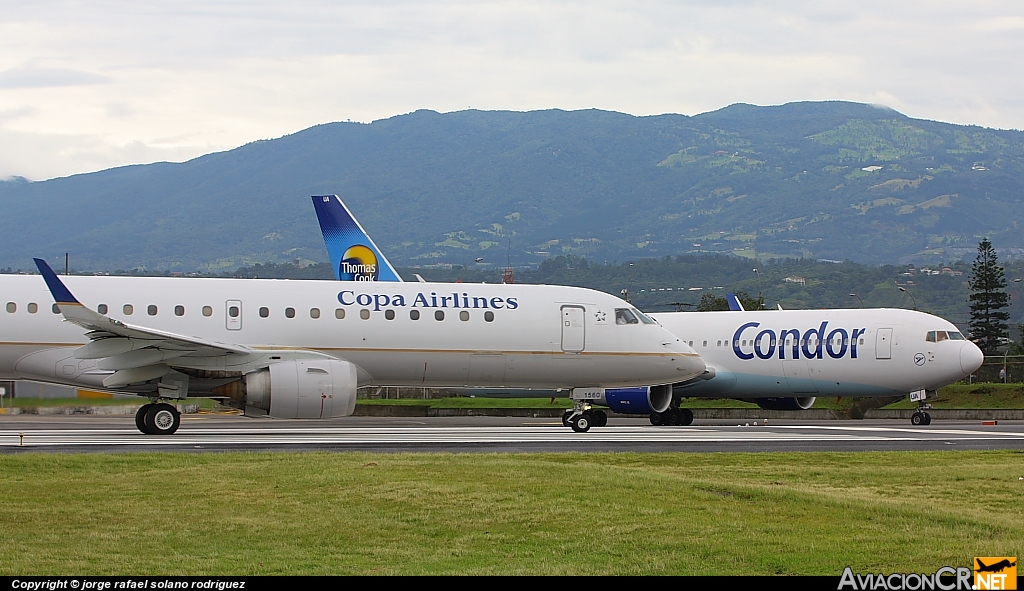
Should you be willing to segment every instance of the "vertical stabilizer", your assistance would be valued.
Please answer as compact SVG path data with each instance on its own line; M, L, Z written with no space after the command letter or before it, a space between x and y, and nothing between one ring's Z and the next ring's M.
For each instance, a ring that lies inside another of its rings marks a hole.
M735 294L731 293L727 293L726 296L729 306L730 311L745 311L742 305Z
M388 260L384 256L345 205L337 195L312 196L313 202L336 278L340 280L401 282L402 280Z

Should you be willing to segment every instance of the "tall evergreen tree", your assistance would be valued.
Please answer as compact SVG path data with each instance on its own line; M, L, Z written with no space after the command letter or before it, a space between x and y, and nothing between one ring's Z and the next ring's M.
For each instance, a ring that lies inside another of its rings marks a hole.
M970 306L971 316L969 324L972 338L986 355L995 355L1008 335L1007 323L1009 319L1009 313L1001 310L1009 306L1009 296L1005 290L1007 284L1003 268L998 265L996 252L987 238L979 244L977 258L973 264L969 285L972 292L970 296Z

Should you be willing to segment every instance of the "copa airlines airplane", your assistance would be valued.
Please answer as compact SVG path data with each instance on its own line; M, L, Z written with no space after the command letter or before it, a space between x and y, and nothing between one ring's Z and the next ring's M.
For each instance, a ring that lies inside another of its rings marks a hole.
M731 312L652 314L663 326L683 339L702 356L709 368L699 377L674 384L674 388L623 388L591 393L593 402L623 413L649 414L652 424L685 425L692 423L693 413L680 405L683 398L727 398L747 400L767 409L804 410L812 406L817 396L873 397L914 394L923 403L941 387L970 375L981 366L984 354L948 321L929 314L901 309L850 309L745 311L733 294L728 294ZM401 281L394 269L336 194L312 198L336 275L340 279ZM479 396L544 397L560 394L556 391L484 388L473 391ZM361 277L348 276L339 268L372 262L371 272ZM625 308L617 310L616 324L640 324L641 319ZM931 422L924 404L911 420L916 425ZM598 410L596 423L599 427L607 418ZM378 264L383 271L378 275L371 274ZM353 253L365 258L352 261Z
M0 289L7 306L0 314L0 379L22 379L138 394L152 399L137 414L138 429L149 434L171 434L179 427L179 414L167 401L193 395L231 396L250 413L283 418L327 418L352 414L358 386L377 384L426 387L485 386L565 388L580 393L572 427L585 432L593 421L587 399L591 392L622 386L675 383L701 374L706 366L689 346L621 299L593 290L565 286L401 283L120 277L67 276L65 285L43 260L35 259L42 276L0 275ZM623 327L612 320L621 309L638 316L643 323Z

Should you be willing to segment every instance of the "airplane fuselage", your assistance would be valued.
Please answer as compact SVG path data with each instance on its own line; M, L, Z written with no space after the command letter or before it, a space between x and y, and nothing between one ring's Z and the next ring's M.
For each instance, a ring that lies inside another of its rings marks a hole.
M310 351L348 361L358 366L360 384L412 386L609 387L678 382L703 372L704 364L691 348L657 324L616 325L614 310L631 306L614 296L587 289L557 286L487 284L430 284L311 281L70 276L63 279L83 305L125 323L268 351ZM75 350L88 342L82 328L66 322L52 309L53 299L40 276L0 275L0 339L0 378L35 380L98 388L111 372L102 368L102 361L74 358ZM244 373L272 361L252 355L240 355L232 367L232 356L204 357L189 354L163 363L211 376Z
M690 383L675 391L689 397L745 397L881 396L904 394L918 390L933 390L963 378L977 369L984 358L979 348L963 338L953 324L941 318L921 312L898 309L829 309L825 310L786 310L662 313L651 315L665 327L685 341L703 358L715 377ZM946 332L947 338L931 342L927 341L929 332ZM948 338L949 333L956 333L957 339Z

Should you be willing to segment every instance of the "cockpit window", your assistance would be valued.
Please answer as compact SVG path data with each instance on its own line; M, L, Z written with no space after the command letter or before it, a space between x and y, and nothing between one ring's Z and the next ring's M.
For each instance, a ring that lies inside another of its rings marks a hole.
M640 311L635 309L631 311L633 311L639 318L644 324L653 325L657 324L657 322Z
M955 331L929 331L926 336L926 342L940 342L946 340L966 340L962 333Z
M640 324L636 316L630 309L619 308L615 310L615 321L617 325L636 324Z
M949 331L948 333L950 341L951 340L966 340L966 339L962 333L955 331Z

